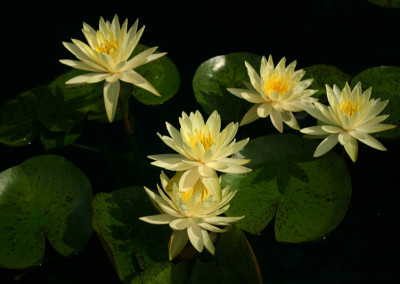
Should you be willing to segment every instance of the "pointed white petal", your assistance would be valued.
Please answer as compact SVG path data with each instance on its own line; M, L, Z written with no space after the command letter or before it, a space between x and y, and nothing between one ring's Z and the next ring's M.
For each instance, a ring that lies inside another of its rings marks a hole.
M330 134L329 136L322 141L316 149L315 154L314 152L314 157L318 157L326 153L332 149L338 142L338 134Z
M193 246L197 251L202 252L204 246L201 229L199 225L194 223L192 223L188 226L187 231L189 238L190 241Z
M150 216L140 217L139 219L145 222L158 225L163 224L168 224L173 221L176 220L180 220L168 214L160 214L158 215L154 215Z

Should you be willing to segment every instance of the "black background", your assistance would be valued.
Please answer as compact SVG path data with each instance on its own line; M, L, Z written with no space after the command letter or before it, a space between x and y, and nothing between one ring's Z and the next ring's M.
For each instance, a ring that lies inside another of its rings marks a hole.
M134 110L137 114L138 131L144 138L148 147L161 144L154 132L165 133L164 120L176 124L181 111L190 112L200 108L193 97L192 79L197 67L204 61L212 57L233 52L246 51L268 56L272 54L276 62L284 55L289 63L296 59L300 68L316 64L332 64L352 76L369 67L384 65L400 65L399 31L400 9L381 8L362 0L282 1L83 1L36 1L7 3L2 6L2 27L1 38L2 72L0 104L24 91L47 83L71 68L60 63L58 59L75 59L60 43L71 38L84 39L81 29L83 21L97 29L100 15L109 21L117 13L121 22L127 17L132 25L137 17L140 25L146 26L141 42L150 46L159 46L159 51L168 51L168 56L177 66L181 75L181 89L173 99L159 107L152 107L135 104ZM265 283L396 283L398 264L398 205L399 196L395 185L398 166L387 164L377 164L376 161L397 161L399 153L398 144L392 144L391 152L383 153L360 145L360 158L356 165L348 164L352 173L354 193L348 215L335 233L325 241L302 246L274 245L272 251L262 241L273 237L268 230L258 237L249 236L259 260ZM60 259L28 273L20 283L60 283L60 279L64 279L64 283L118 283L117 277L95 236L86 249L77 256L66 259ZM26 148L17 149L1 146L1 171L19 163L34 153ZM0 269L0 283L5 282L21 272ZM85 169L85 162L72 161ZM80 280L73 281L74 275L80 275ZM96 175L87 170L90 179ZM92 163L97 161L87 161L86 167Z

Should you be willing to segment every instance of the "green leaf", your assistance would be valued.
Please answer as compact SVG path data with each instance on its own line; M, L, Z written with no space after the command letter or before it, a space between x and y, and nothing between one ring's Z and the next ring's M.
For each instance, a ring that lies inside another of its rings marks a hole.
M61 75L52 81L48 86L49 89L53 95L57 95L62 98L63 102L67 104L68 108L74 109L77 112L83 113L94 112L105 112L104 104L103 89L104 82L95 83L91 84L86 84L78 86L70 86L65 84L66 81L80 75L90 73L90 72L74 69Z
M319 158L311 158L319 142L301 138L295 135L283 134L264 136L251 141L237 156L253 160L248 166L254 170L250 173L241 175L223 175L223 181L225 185L229 184L232 189L239 189L231 203L231 207L227 212L227 216L246 216L238 225L243 229L254 234L264 229L275 216L275 236L277 241L294 243L314 240L322 238L337 227L345 215L350 202L351 192L351 184L349 174L344 162L337 154L332 151Z
M398 0L366 0L369 2L378 6L384 7L387 8L400 8L400 1Z
M241 52L213 57L202 63L197 69L193 79L193 89L197 101L208 115L217 109L223 120L240 121L251 106L252 104L229 93L226 88L245 88L244 82L250 82L244 62L249 62L255 70L259 70L261 62L261 57L251 53Z
M158 91L161 95L161 97L155 95L141 88L132 85L132 94L137 100L146 105L153 105L160 104L170 99L178 92L180 85L180 77L178 69L172 61L166 55L156 60L138 67L134 69L137 72L150 82ZM134 56L150 47L142 44L138 44L131 56Z
M326 84L332 87L335 83L339 88L343 88L346 82L350 82L351 78L351 75L345 73L335 66L331 65L317 64L319 65L314 65L304 68L306 72L305 76L302 78L307 79L312 78L314 79L312 84L309 88L319 90L312 96L318 98L320 101L327 102L326 91Z
M36 97L35 93L37 89L33 89L33 90L25 92L7 102L0 110L0 142L10 146L21 146L29 144L37 135L39 127L35 116L34 109L36 102Z
M86 125L85 121L64 132L51 132L44 128L41 128L40 132L40 136L43 147L44 146L45 150L49 150L55 148L62 147L70 144L76 141L81 135L85 129Z
M400 102L400 67L394 66L382 66L378 67L374 67L363 71L353 78L351 82L353 88L358 82L361 82L363 91L372 86L372 91L371 98L381 98L382 101L388 99L389 103L380 115L389 114L389 117L381 123L388 124L397 125L397 127L393 129L372 134L374 137L387 138L400 138L400 108L399 110Z
M8 268L24 268L39 264L42 260L45 248L45 236L56 251L65 256L69 255L83 247L92 234L91 221L92 217L91 208L92 195L90 182L84 174L74 165L63 157L52 155L46 155L29 159L17 166L10 168L0 173L0 266Z
M168 259L168 244L171 231L167 226L156 226L139 220L139 217L158 214L150 200L142 187L129 187L109 193L100 193L96 195L93 201L93 209L94 213L93 222L93 227L102 241L104 247L120 278L124 283L128 283L139 273L148 267L153 263L163 261Z
M236 226L232 226L227 232L221 234L218 240L215 253L215 257L219 263L231 266L239 275L240 283L262 283L261 275L256 258L250 245L244 233Z
M168 261L163 262L158 262L151 265L144 271L137 275L130 283L133 284L151 284L155 283L170 284L183 284L188 283L187 278L188 278L186 268L184 263L174 264Z

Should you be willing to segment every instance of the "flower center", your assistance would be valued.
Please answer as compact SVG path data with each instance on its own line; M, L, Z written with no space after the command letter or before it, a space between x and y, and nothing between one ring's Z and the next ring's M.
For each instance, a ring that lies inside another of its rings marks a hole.
M342 101L340 104L340 108L344 113L350 117L357 111L359 110L359 105L357 101L354 105L353 102L350 100L346 100L348 101Z
M181 192L181 195L184 201L187 202L192 196L195 192L200 192L201 196L201 201L199 202L203 202L206 198L210 196L210 194L209 192L204 185L200 182L198 182L192 189L186 192Z
M118 47L118 42L115 37L111 30L110 32L109 32L107 37L105 37L103 33L99 31L97 31L97 37L98 43L95 47L96 52L99 53L103 53L108 54L112 51L116 50Z
M278 92L280 96L286 93L291 90L290 83L290 78L285 78L284 74L279 74L278 72L274 72L274 73L269 75L265 83L264 88L265 93L268 99L269 99L269 94L273 93L274 92Z
M189 142L192 148L194 149L197 142L200 142L203 146L204 150L207 151L213 144L215 139L215 135L213 131L211 133L209 130L207 126L207 125L203 128L205 129L198 130L197 127L191 136L189 136Z

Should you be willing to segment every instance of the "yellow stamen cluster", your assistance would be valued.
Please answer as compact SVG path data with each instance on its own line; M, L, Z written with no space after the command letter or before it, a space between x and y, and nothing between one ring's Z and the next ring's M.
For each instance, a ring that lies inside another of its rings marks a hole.
M112 51L117 49L118 47L118 42L115 37L113 33L111 32L108 37L110 39L106 39L104 35L104 34L99 31L97 31L97 37L99 44L100 42L99 46L96 46L95 49L98 53L103 53L108 54Z
M209 131L207 126L204 127L206 128L199 130L196 128L192 135L188 139L193 150L197 142L200 142L203 146L205 151L207 151L213 144L215 139L215 135L213 131L211 132Z
M268 99L270 94L274 92L278 92L281 96L282 95L286 93L290 90L291 90L290 85L290 78L285 78L284 74L280 74L276 72L273 72L275 73L269 75L265 83L264 89L266 95Z
M358 102L354 103L350 100L346 100L348 101L344 101L340 102L340 108L344 113L350 117L356 112L359 110L359 106Z

